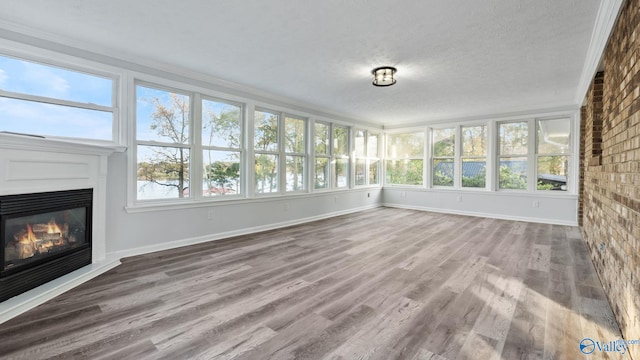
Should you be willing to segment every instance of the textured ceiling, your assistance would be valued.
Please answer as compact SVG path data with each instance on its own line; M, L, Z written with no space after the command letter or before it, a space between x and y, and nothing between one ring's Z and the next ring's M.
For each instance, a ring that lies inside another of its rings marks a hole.
M259 0L225 1L188 0L179 1L137 0L88 1L84 0L22 0L2 2L0 21L48 34L57 41L125 60L156 63L195 71L278 95L331 112L378 124L395 125L572 105L589 45L600 0L426 0L420 1L344 0ZM374 88L369 70L382 64L398 67L397 85L386 88Z

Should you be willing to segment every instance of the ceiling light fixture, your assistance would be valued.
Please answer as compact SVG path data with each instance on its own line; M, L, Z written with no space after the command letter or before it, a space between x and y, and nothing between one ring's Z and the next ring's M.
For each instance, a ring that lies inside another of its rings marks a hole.
M393 67L387 66L379 67L372 70L374 77L372 84L375 86L381 87L390 86L396 83L396 80L394 79L394 75L397 71L397 69Z

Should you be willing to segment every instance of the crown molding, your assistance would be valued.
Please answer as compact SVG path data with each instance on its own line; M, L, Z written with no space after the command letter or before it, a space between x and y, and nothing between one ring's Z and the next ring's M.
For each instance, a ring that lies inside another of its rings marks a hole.
M583 103L584 99L599 65L606 46L622 6L625 0L603 0L600 4L586 57L585 61L577 89L575 101L579 104Z
M449 124L464 123L476 121L493 120L511 120L535 117L544 117L564 115L570 113L575 113L581 107L577 104L569 104L557 105L551 105L547 107L539 107L507 112L501 112L473 115L424 121L409 123L389 125L384 126L384 130L407 129L442 124Z

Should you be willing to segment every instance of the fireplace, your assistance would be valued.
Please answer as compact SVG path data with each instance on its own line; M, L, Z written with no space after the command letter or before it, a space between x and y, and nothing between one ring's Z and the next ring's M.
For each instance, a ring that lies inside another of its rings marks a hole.
M88 189L0 196L0 258L2 262L0 269L0 302L8 299L82 267L92 263L91 234L93 189Z

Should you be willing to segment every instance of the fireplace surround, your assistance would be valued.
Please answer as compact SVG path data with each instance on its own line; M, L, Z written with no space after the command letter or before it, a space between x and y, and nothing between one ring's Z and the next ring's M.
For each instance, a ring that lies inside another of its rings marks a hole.
M0 324L48 300L105 272L119 264L119 257L107 255L106 226L107 194L107 181L109 157L113 153L126 151L125 147L109 145L88 144L61 139L55 139L4 133L0 131L0 196L7 196L71 191L81 189L92 189L92 208L86 231L90 236L91 245L88 250L74 255L85 259L90 254L90 264L80 268L6 300L0 302ZM34 220L40 230L52 220L50 216ZM72 218L73 214L54 214L55 223L64 222L65 217ZM66 264L73 263L74 259L57 260ZM60 252L65 252L70 248L59 248ZM61 230L64 239L64 225ZM73 233L70 229L66 237ZM53 213L61 209L52 209ZM34 268L39 265L29 264ZM13 268L18 268L15 262ZM0 268L5 269L1 263ZM5 243L0 243L3 248ZM0 259L4 260L4 254Z
M93 189L79 189L77 190L58 191L0 196L0 262L0 302L8 299L92 263L92 235L92 211Z

